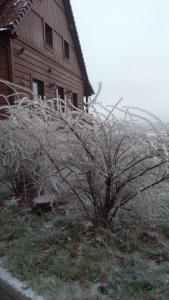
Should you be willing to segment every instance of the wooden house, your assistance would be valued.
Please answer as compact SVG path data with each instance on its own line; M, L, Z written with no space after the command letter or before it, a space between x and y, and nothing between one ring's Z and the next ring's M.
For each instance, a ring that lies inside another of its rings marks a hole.
M67 94L76 108L84 109L84 105L90 95L94 93L91 85L89 81L83 56L72 10L71 5L69 0L0 0L0 79L8 80L23 87L33 90L34 94L43 97L52 98L58 95L63 99ZM3 84L0 84L0 94L6 95L9 94L9 88ZM0 96L0 103L3 104L3 98ZM13 101L11 98L11 105Z

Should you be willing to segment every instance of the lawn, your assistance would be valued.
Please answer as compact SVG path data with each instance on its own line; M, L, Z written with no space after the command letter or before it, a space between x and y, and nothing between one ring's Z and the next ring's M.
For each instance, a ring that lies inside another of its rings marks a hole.
M18 278L26 281L28 286L31 287L40 294L43 295L45 300L96 300L113 299L130 300L134 299L157 300L169 299L169 225L166 220L157 223L157 238L151 238L148 233L150 225L149 222L142 219L132 211L130 213L126 212L115 227L109 228L96 228L91 226L90 222L85 222L82 217L82 213L79 207L74 203L65 203L52 212L44 213L32 213L28 206L24 205L8 205L5 199L7 195L5 191L1 189L0 202L0 257L1 263Z

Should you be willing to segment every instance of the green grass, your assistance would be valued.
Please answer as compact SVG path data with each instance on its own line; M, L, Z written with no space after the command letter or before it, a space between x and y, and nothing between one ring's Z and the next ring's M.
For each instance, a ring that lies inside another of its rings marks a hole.
M78 213L74 207L65 206L53 212L44 214L40 216L28 212L26 207L13 207L1 206L0 213L0 257L7 269L11 271L16 277L27 281L28 285L44 296L46 300L93 300L116 299L127 300L142 299L149 300L158 299L160 300L169 298L169 289L168 285L169 275L169 251L160 242L143 242L140 238L140 234L146 230L146 224L140 226L140 221L135 217L127 218L122 227L115 231L101 228L95 229L87 229L80 223ZM168 236L166 233L169 229L169 225L163 222L163 226L159 224L159 234L165 243L168 243Z

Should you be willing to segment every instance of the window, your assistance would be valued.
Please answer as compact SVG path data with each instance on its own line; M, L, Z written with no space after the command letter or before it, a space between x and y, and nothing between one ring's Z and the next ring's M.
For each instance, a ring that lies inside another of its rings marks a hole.
M44 94L44 82L36 79L33 79L33 93L34 97L41 98L43 98Z
M64 42L64 57L69 59L70 57L70 48L69 44L65 39Z
M64 99L65 101L64 88L59 86L58 86L56 91L57 93L57 97L58 97L62 100L60 104L61 106L62 111L64 112L65 110L65 104Z
M78 109L78 95L75 93L73 93L73 97L72 101L73 103L74 109L75 111L77 107Z
M53 48L53 34L52 29L46 22L45 24L45 37L46 45L52 48Z
M63 101L64 99L64 88L59 86L57 87L58 93L58 97L62 99Z

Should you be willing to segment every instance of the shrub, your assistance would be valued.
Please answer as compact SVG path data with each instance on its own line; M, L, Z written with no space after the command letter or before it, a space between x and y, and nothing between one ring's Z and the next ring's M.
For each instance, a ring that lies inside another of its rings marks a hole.
M72 174L76 183L76 190L81 197L86 210L93 216L93 220L95 224L100 223L106 224L115 216L119 208L126 206L133 198L139 201L140 197L144 197L143 193L148 192L150 189L169 178L168 167L168 132L165 126L158 120L158 124L153 123L158 119L143 111L131 112L132 108L128 109L118 109L117 107L108 112L102 117L97 113L96 117L91 117L93 124L92 128L85 126L81 127L76 123L67 125L72 133L72 142L69 141L69 151L74 156L69 158L69 162L71 162ZM152 116L155 121L151 120Z
M57 98L46 102L39 99L32 100L25 98L15 105L5 107L8 112L8 119L0 122L1 139L0 153L1 157L0 161L7 178L12 177L15 184L15 188L19 190L33 188L39 194L47 192L56 194L60 199L74 197L79 201L89 218L96 224L107 224L115 216L119 209L135 198L139 200L140 196L151 188L169 178L168 167L168 129L161 121L151 114L136 108L119 108L119 103L113 107L107 108L97 102L97 96L90 104L91 114L77 110L72 112L70 102L64 113ZM57 109L54 108L53 102L58 102Z

